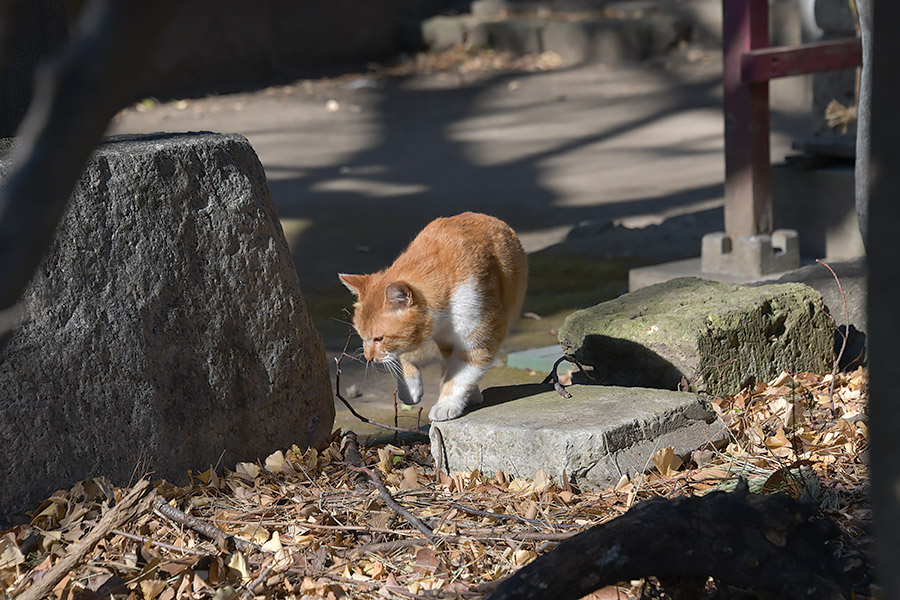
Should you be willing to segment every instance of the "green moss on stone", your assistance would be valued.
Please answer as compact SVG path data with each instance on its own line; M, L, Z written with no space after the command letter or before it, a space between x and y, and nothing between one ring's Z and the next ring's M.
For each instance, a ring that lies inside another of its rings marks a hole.
M676 387L683 377L696 388L719 394L734 393L752 379L765 380L777 375L781 370L821 372L830 368L833 360L834 329L820 295L807 285L792 283L751 287L713 282L695 278L682 278L646 288L571 314L559 334L559 341L565 352L594 367L605 382L623 385L651 385L657 387Z

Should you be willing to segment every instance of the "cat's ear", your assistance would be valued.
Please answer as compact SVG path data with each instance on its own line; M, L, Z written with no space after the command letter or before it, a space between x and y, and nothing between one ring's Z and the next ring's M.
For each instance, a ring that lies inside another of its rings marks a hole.
M344 285L356 296L360 296L366 286L369 276L367 275L339 274L339 278Z
M400 282L394 282L388 284L385 289L385 303L394 308L405 308L413 305L413 298L412 291L407 284Z

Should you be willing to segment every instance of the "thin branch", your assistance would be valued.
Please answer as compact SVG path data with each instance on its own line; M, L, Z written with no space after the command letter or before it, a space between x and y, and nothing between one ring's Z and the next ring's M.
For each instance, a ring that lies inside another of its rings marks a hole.
M434 541L436 537L433 531L420 520L407 510L397 503L386 488L378 475L366 467L360 467L347 463L347 468L355 472L365 475L375 487L383 501L392 509L404 518L430 540Z
M542 384L553 382L554 389L558 394L567 399L573 397L560 382L557 370L560 363L568 359L564 356L563 356L556 360L549 375L543 380Z
M566 360L574 364L579 369L580 373L592 383L597 383L597 380L585 370L585 367L573 356L566 356Z
M831 381L829 391L829 403L832 416L834 416L834 406L833 395L837 372L839 368L840 362L845 351L849 332L850 321L846 298L840 280L834 270L826 263L816 258L816 262L827 268L831 273L837 284L840 295L842 300L845 319L845 332L842 337L842 342L840 350L834 362Z
M110 533L132 540L147 544L174 552L202 556L208 555L210 553L205 551L173 545L158 541L150 537L134 534L118 529L113 529ZM93 522L85 520L85 524L93 524Z
M242 600L249 600L254 594L256 589L261 586L272 570L272 566L267 566L261 571L260 575L249 584L242 595Z
M192 516L188 515L166 502L164 498L157 496L153 501L153 509L162 516L174 522L189 528L213 541L220 546L224 546L226 541L233 543L238 550L245 552L262 550L258 545L228 534L212 524Z

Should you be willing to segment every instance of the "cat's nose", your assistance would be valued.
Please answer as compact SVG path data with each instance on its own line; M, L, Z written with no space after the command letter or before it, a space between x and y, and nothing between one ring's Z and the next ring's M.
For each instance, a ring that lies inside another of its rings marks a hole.
M375 355L374 346L370 344L366 344L364 347L364 355L366 360L370 361L374 360Z

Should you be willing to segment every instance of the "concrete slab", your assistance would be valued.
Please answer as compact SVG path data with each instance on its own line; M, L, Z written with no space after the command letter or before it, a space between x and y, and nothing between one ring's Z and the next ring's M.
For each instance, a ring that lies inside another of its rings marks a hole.
M726 273L711 273L702 271L701 257L687 259L662 263L629 270L629 291L633 292L639 289L681 277L699 277L707 280L745 285L760 282L776 280L791 271L786 271L769 275L751 276L734 275Z
M507 359L507 366L511 368L532 370L544 374L549 373L555 363L563 354L561 348L557 343L553 345L516 352L508 354Z
M438 462L451 471L479 470L486 473L500 471L518 477L531 478L540 467L557 483L565 477L582 488L603 487L618 480L622 474L632 475L652 467L651 455L660 448L673 446L677 454L684 457L694 450L722 439L725 433L724 423L693 394L655 389L576 385L568 387L572 399L561 398L549 385L530 384L484 389L484 404L459 418L431 425L432 452Z

